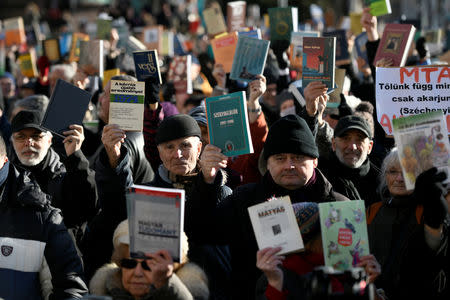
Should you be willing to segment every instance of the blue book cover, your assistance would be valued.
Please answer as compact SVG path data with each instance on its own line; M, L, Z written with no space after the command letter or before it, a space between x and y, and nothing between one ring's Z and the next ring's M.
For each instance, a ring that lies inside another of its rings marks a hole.
M133 52L134 61L135 65L135 70L138 81L145 81L146 78L152 77L159 80L159 83L162 84L162 81L159 67L157 50L149 50L145 51L141 51Z
M337 30L328 32L324 32L323 35L325 37L336 37L336 54L335 56L336 64L340 65L341 64L346 64L350 63L350 54L348 50L348 44L346 36L346 31L342 29L341 30Z
M234 80L239 80L247 82L254 80L255 76L263 73L264 68L269 48L270 42L266 40L262 40L241 35L238 36L238 40L230 74L230 78Z
M368 40L367 33L365 32L360 33L355 39L355 47L358 57L362 57L366 62L366 65L369 65L366 48L366 44Z
M258 39L260 39L262 38L261 31L258 27L257 29L244 31L240 31L239 30L238 35L246 36Z
M253 149L248 120L245 92L241 91L221 96L206 98L206 109L210 143L215 146L219 147L224 155L233 156L253 153Z
M174 55L177 56L182 56L187 55L188 52L183 44L182 37L180 34L175 34L174 37Z
M60 35L59 40L60 50L61 56L64 56L68 54L69 53L72 41L72 33L64 33Z
M335 84L334 80L335 74L335 59L336 37L303 37L303 61L302 84L304 90L308 84L313 81L320 81L326 84L328 88L328 92L335 88Z

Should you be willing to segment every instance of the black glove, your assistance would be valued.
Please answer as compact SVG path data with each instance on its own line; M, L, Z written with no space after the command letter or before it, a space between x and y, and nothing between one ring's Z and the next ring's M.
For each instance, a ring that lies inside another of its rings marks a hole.
M159 94L160 88L159 79L153 77L149 77L145 79L145 101L144 101L146 105L153 104L159 102Z
M290 42L285 40L277 40L272 42L271 47L276 57L279 69L282 70L286 69L289 65L289 61L287 59L287 55L285 58L284 53L288 48L290 44Z
M438 172L437 168L434 167L420 174L417 178L415 184L414 196L418 203L423 205L424 209L423 215L424 215L424 223L433 228L439 228L446 216L447 212L446 201L444 197L447 192L442 182L447 179L447 174L443 172Z

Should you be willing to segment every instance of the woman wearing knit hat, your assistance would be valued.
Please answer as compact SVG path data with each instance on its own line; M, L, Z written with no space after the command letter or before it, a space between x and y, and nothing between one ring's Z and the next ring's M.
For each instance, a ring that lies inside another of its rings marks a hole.
M113 300L138 299L151 299L155 300L166 299L208 299L209 295L207 277L200 267L192 263L187 262L187 238L183 233L183 250L185 250L183 254L182 263L174 263L169 253L165 250L161 250L155 253L147 253L147 260L130 258L129 249L129 240L128 219L121 222L115 230L113 239L114 249L110 264L105 265L96 272L90 283L90 290L93 295L104 295L111 296Z

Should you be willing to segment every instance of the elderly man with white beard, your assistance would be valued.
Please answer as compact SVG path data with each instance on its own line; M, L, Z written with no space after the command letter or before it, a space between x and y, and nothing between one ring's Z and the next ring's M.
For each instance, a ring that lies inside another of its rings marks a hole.
M51 206L61 209L65 224L77 238L81 238L83 224L91 219L95 215L97 197L94 173L89 167L89 163L80 149L84 139L83 129L82 125L71 125L69 129L63 133L66 137L63 142L66 156L60 157L52 148L52 134L40 125L42 118L42 113L38 111L20 111L11 121L12 135L11 139L14 150L12 161L17 168L28 170L39 185L42 191L51 196Z
M319 158L319 169L322 171L332 184L334 189L338 192L353 200L361 199L365 201L366 207L377 201L377 190L380 171L378 167L371 163L368 157L373 147L373 134L369 124L362 117L352 115L341 118L338 122L334 131L334 136L332 140L332 148L333 152L329 159Z

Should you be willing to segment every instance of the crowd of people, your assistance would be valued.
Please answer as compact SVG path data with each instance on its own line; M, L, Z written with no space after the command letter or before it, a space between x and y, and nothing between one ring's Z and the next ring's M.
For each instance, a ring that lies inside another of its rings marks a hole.
M290 67L287 49L274 42L269 52L263 74L257 76L249 83L231 80L221 64L217 64L207 51L212 37L201 31L201 24L193 33L188 20L198 7L184 3L177 7L164 3L159 14L152 14L151 8L146 6L137 11L124 1L105 7L102 12L126 21L131 30L147 25L161 24L191 42L186 50L201 67L198 79L193 85L193 94L178 94L166 78L171 57L161 57L162 85L154 81L146 81L144 132L127 132L109 121L111 81L102 86L98 77L85 74L65 57L51 64L44 56L38 58L39 78L23 77L16 65L20 47L7 48L6 71L0 77L1 92L0 111L0 299L80 299L87 294L109 296L115 299L315 299L311 292L311 273L324 264L318 204L322 202L363 200L366 206L370 254L362 257L356 267L364 269L365 283L372 288L372 299L450 299L450 264L449 257L450 195L444 182L448 175L433 168L418 175L413 192L406 189L398 152L393 139L386 136L376 118L375 83L376 67L391 65L389 60L373 61L380 39L376 17L365 7L360 21L368 37L367 48L369 65L364 65L352 49L354 36L349 29L347 34L351 63L337 66L346 70L346 77L338 108L326 107L330 97L326 85L319 81L312 82L303 90L304 106L288 89L290 83L301 77L301 70ZM131 184L184 189L186 194L183 240L183 258L177 264L166 249L147 254L145 259L131 258L126 196ZM249 126L254 153L227 158L217 146L209 143L205 98L234 92L246 91ZM281 196L290 196L305 246L305 251L279 256L280 248L258 248L247 208ZM90 92L93 96L85 120L99 120L94 127L73 123L62 139L43 128L41 122L57 79L62 79ZM105 56L107 68L119 67L123 55L117 30L112 29ZM408 65L430 64L430 54L423 39L419 39L411 48ZM133 65L129 65L111 80L137 81ZM70 29L62 14L54 14L60 19L49 22L57 34ZM27 8L25 20L39 17L39 8L32 5ZM346 295L342 283L332 282L330 293ZM81 24L74 31L84 31L87 24ZM311 23L312 27L323 28L323 24Z

